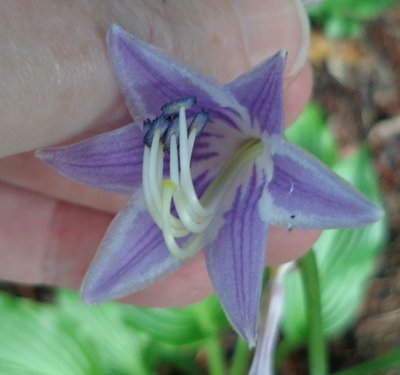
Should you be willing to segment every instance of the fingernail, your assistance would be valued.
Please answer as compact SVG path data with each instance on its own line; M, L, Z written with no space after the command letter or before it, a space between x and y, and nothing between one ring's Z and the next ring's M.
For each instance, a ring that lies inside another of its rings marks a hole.
M278 50L283 48L289 51L288 59L287 76L296 76L303 68L307 59L309 44L309 25L307 15L303 6L300 0L251 0L247 1L239 0L233 2L237 19L242 32L244 47L251 65L256 65L270 56Z

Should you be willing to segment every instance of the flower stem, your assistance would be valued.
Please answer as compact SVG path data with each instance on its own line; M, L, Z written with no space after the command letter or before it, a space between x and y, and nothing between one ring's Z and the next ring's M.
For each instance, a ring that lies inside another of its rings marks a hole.
M213 335L207 339L206 345L207 351L209 370L210 375L225 375L225 366L224 355L218 335Z
M247 342L238 337L235 347L231 369L230 375L241 375L245 374L248 369L249 362L250 352Z
M207 353L208 369L210 375L226 375L225 360L225 356L220 340L220 332L217 328L216 322L212 319L210 319L210 311L206 304L202 304L197 310L198 321L203 330L208 336L205 342L205 348Z
M323 333L321 306L321 300L319 278L317 265L315 256L313 251L311 249L304 257L300 259L299 264L301 272L306 302L306 308L308 320L308 341L309 359L310 375L324 375L328 374L327 356L325 343Z

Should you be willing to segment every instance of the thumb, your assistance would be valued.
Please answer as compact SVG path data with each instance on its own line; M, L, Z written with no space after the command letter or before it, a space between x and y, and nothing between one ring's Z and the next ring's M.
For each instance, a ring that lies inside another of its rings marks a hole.
M0 111L2 115L0 145L0 156L10 155L65 141L80 134L98 132L108 126L117 126L125 123L128 115L111 70L105 46L105 34L112 23L117 23L139 38L156 45L199 72L223 82L228 81L280 48L289 49L289 75L296 75L304 64L307 35L307 30L304 15L296 0L260 0L224 2L208 0L194 0L182 2L161 1L104 2L97 0L89 0L85 2L56 2L45 0L32 7L27 2L22 5L12 2L5 2L0 5L0 31L2 38L0 49L0 78L1 86Z

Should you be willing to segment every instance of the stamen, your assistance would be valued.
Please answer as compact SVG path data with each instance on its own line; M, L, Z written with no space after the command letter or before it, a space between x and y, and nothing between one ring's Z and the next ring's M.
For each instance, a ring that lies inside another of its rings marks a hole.
M229 163L221 170L200 199L194 188L190 167L192 153L196 139L201 134L208 122L210 116L205 110L201 110L192 120L188 130L186 119L186 110L192 107L195 103L195 98L185 98L167 104L162 107L162 115L153 121L146 120L143 124L145 148L143 159L143 186L145 198L149 211L155 222L161 228L167 248L177 258L182 259L192 256L202 245L204 232L210 224L216 213L220 202L240 172L256 159L264 151L264 144L258 139L251 139L237 152ZM169 170L169 179L163 179L164 151L170 151ZM177 238L185 237L189 235L193 236L187 238L187 243L183 248L176 242ZM171 213L173 203L176 210L176 215Z
M162 225L161 227L163 234L164 239L169 250L173 255L179 259L185 259L194 255L197 250L201 247L203 238L203 234L201 233L193 235L193 236L188 245L182 248L177 244L175 239L171 231L170 223L169 218L169 213L171 209L171 205L172 199L176 186L171 180L164 180L162 188L162 200L163 204L162 209Z
M190 165L191 151L189 155L189 149L187 131L185 111L181 108L179 115L179 127L180 131L179 135L180 143L180 153L179 151L180 161L181 179L182 191L184 198L187 200L188 206L192 208L199 218L203 219L208 217L213 214L214 208L207 209L202 206L198 198L194 188L191 174ZM193 133L191 144L194 144L194 138L196 138L196 133ZM193 129L197 132L197 128Z
M209 118L209 114L203 109L198 113L196 114L189 127L189 135L195 128L196 130L196 138L201 135L208 122Z
M153 122L152 120L148 119L146 119L143 123L143 132L144 134L148 133L148 132L152 126Z
M164 143L164 148L166 152L170 151L171 138L174 134L177 144L178 147L179 145L179 138L176 137L179 133L179 119L176 115L171 121L169 126L164 135L163 141Z
M179 184L179 173L178 154L177 141L177 137L175 133L174 132L171 136L170 143L170 176L172 181L177 185Z
M162 139L164 135L170 124L170 120L169 118L164 116L160 116L150 123L149 124L149 120L145 120L143 124L143 129L145 133L143 141L148 147L151 147L156 131L159 130L160 132L160 139Z
M150 150L150 161L149 170L150 174L149 178L150 186L150 192L153 198L155 205L159 207L161 206L161 194L160 187L161 181L158 181L157 176L158 178L158 171L159 169L157 164L159 159L158 155L161 153L162 155L162 149L160 143L160 131L158 128L155 132L151 149Z
M184 98L168 103L161 107L162 114L166 116L172 115L174 114L178 114L181 107L185 110L187 110L193 107L196 103L196 97L193 96L191 97Z
M146 203L150 213L157 225L161 228L161 189L162 175L163 157L162 146L159 141L159 130L155 132L155 138L151 148L145 146L143 161L143 189ZM172 215L169 216L172 224L172 232L176 238L185 236L189 233L188 229L183 226L181 221L176 218Z
M194 233L198 233L204 230L208 223L203 222L203 225L196 221L193 211L189 205L187 205L182 196L181 188L179 182L178 154L177 146L176 141L176 134L173 134L171 139L170 158L170 177L177 187L175 191L173 196L177 212L184 226L189 230Z
M149 175L150 169L149 167L150 151L149 147L145 146L143 160L143 171L142 175L144 196L149 212L156 223L160 228L161 224L161 220L158 219L160 215L157 208L154 203L154 201L150 193L150 186L149 179L150 181Z

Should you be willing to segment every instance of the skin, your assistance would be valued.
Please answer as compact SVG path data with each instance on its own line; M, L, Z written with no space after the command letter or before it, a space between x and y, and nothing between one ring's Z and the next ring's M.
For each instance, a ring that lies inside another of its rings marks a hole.
M310 95L312 78L309 66L295 62L305 44L294 2L287 0L217 1L207 0L176 1L170 0L132 1L122 0L111 2L96 0L65 1L45 0L34 2L16 0L0 3L0 171L0 278L23 283L44 284L78 288L99 243L115 212L122 207L127 198L87 187L64 178L34 158L32 151L41 147L72 142L130 122L130 118L113 75L105 47L105 34L112 23L117 23L139 38L156 45L199 72L205 74L222 83L227 82L283 47L289 50L285 100L287 124L291 123L304 107ZM208 295L212 290L205 266L203 255L199 255L171 276L130 297L125 301L152 306L176 306L194 302ZM318 232L272 228L269 237L267 263L276 264L301 256L316 240Z

